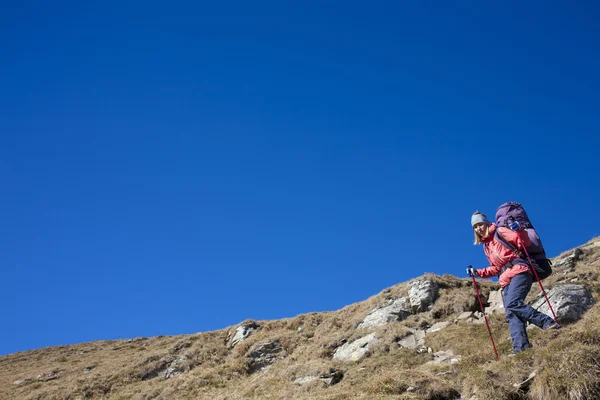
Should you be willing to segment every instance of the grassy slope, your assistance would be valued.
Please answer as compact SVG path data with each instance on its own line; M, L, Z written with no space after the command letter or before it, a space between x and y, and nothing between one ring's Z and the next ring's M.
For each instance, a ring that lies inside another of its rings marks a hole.
M48 348L0 357L0 399L214 399L218 400L255 399L431 399L455 398L458 393L475 394L478 399L600 399L600 306L594 306L582 320L559 331L545 332L535 329L529 333L535 349L495 362L486 326L463 323L455 324L426 338L426 345L434 350L450 350L463 356L460 363L440 366L424 364L433 356L398 347L396 339L406 334L409 328L421 327L445 320L453 321L457 314L474 306L475 300L471 281L450 276L427 275L441 286L440 295L432 311L410 316L407 320L368 330L355 330L356 325L374 308L389 299L407 295L408 283L397 284L366 300L333 312L307 314L284 320L258 321L264 328L231 350L226 345L227 335L234 327L218 331L170 337L140 338L134 340L104 341ZM544 282L547 290L557 283L568 282L575 278L588 286L596 299L600 298L600 247L587 246L574 271L566 274L559 270ZM277 361L265 372L249 373L247 355L253 344L275 339L281 340L285 357ZM374 330L380 340L361 361L351 363L334 361L330 358L336 348L345 340L356 339ZM490 322L499 352L506 355L511 351L508 328L501 315L491 315ZM294 378L327 373L332 368L344 371L341 383L328 387L320 380L301 385L293 383ZM186 373L173 378L151 377L179 355L186 355ZM535 369L537 375L527 393L519 392L512 385L524 380ZM484 294L498 287L492 282L480 281ZM43 382L35 378L44 374L57 378ZM26 378L33 380L17 385L12 382ZM530 295L533 300L539 290L535 287ZM600 238L589 243L600 245Z

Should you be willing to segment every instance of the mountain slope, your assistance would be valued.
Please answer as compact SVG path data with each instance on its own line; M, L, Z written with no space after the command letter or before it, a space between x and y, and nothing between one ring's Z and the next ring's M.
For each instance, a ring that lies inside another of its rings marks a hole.
M327 399L332 400L365 399L600 399L600 306L578 299L574 309L583 316L557 331L529 330L534 348L514 357L506 357L496 361L488 333L481 317L471 280L448 276L425 275L420 278L393 286L366 300L333 312L311 313L274 321L247 321L226 329L189 335L95 342L47 348L0 357L0 399L218 399ZM555 259L555 273L543 282L552 302L561 300L559 293L552 297L553 290L563 288L582 290L600 299L600 239L596 238L579 248L565 253ZM498 351L502 356L510 353L511 345L495 282L478 280L484 299L489 298L488 317ZM540 293L536 284L527 299L534 303Z

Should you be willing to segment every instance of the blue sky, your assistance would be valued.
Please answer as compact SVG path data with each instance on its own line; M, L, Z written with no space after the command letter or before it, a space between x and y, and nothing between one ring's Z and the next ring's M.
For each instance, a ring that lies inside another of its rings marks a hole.
M504 2L497 3L397 2L153 2L139 2L27 2L1 5L0 19L0 245L2 280L3 327L0 331L0 355L53 345L141 336L172 335L220 329L247 319L277 319L315 311L335 310L427 272L463 276L466 265L487 266L481 249L473 246L469 218L476 208L493 216L497 205L509 200L523 202L552 256L600 235L598 167L600 91L599 10L593 3Z

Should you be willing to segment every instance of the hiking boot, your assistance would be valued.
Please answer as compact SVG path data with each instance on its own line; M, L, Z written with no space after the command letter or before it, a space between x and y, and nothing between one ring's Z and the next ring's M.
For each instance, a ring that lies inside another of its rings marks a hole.
M562 326L559 324L555 322L554 322L549 325L546 327L542 329L545 330L553 330L560 329Z

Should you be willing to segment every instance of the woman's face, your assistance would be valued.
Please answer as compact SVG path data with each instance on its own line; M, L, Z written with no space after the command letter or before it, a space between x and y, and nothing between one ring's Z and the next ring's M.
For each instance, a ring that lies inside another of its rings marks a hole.
M481 223L477 223L473 228L476 233L482 238L485 238L488 234L488 227L489 225L482 222Z

